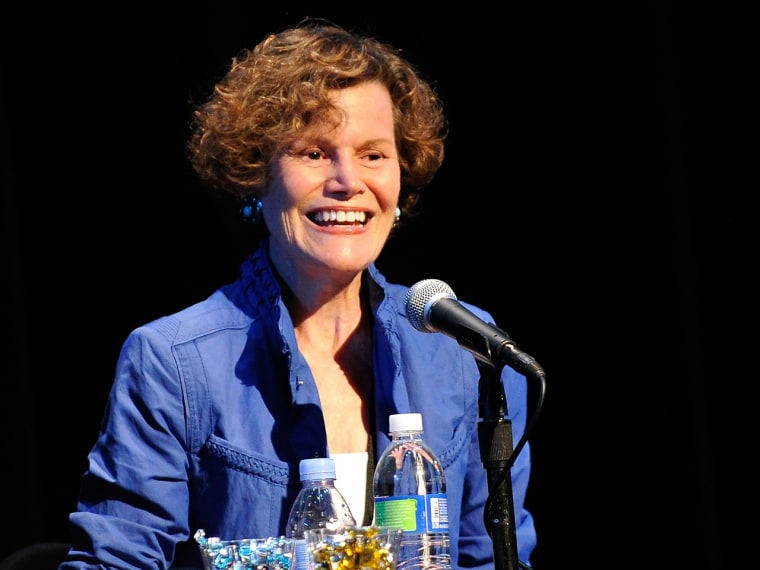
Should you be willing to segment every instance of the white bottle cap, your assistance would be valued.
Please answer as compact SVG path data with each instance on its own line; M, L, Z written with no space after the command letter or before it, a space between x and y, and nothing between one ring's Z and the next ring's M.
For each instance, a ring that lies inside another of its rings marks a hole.
M401 414L393 414L389 416L389 426L390 432L394 432L423 431L422 413L403 413Z
M312 458L301 460L299 466L300 481L322 479L336 479L336 473L334 459L329 458Z

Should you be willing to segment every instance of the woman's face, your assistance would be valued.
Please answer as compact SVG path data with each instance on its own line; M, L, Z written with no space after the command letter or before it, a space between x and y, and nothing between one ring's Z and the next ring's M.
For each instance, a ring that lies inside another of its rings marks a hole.
M270 233L270 255L278 271L292 286L300 279L335 278L342 272L341 278L352 277L363 270L378 257L391 231L400 191L400 170L394 135L393 108L388 90L380 83L372 82L334 91L334 101L343 114L339 125L320 123L310 126L297 141L275 158L272 169L272 181L263 200L263 215Z

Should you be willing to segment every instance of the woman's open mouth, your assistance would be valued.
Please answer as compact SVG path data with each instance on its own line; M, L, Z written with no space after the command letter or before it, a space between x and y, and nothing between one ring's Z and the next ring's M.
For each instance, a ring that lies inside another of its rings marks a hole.
M308 215L311 220L318 225L322 226L341 225L358 225L363 226L367 220L366 212L362 211L347 210L320 210Z

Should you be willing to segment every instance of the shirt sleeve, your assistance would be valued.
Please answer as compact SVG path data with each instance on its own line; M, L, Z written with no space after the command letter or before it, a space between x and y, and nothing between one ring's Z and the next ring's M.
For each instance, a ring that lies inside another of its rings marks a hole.
M61 569L112 567L139 569L170 566L176 543L188 539L188 461L184 401L179 374L171 349L171 342L155 328L141 327L128 337L119 356L114 384L109 395L98 438L88 457L88 466L83 476L77 510L70 515L72 547Z

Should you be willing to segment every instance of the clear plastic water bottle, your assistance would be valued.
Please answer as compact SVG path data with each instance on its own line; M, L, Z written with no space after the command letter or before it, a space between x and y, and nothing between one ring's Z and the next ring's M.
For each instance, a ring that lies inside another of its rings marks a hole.
M451 566L446 484L444 471L434 452L422 439L423 429L422 417L420 413L393 414L389 418L391 442L378 461L374 472L373 487L376 525L402 528L403 532L397 570L421 569L431 570L449 570Z
M296 538L294 570L306 570L310 568L305 532L311 529L325 528L337 531L347 526L355 526L355 520L345 499L335 485L336 474L334 460L330 458L313 458L302 460L299 465L299 473L302 486L291 509L285 532L286 537Z

